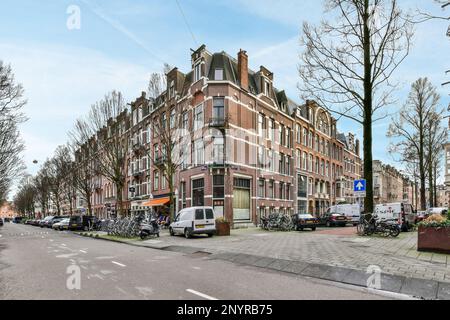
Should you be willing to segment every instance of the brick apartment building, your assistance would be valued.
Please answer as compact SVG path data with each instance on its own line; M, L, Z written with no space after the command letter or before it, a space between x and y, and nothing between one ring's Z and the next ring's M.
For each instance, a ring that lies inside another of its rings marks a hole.
M420 198L418 186L402 173L392 166L383 164L380 160L373 160L373 167L374 189L374 203L377 204L401 202L412 204L413 207L420 210Z
M180 164L174 179L175 188L174 193L176 210L192 206L213 206L219 215L224 215L235 224L257 223L260 216L275 212L308 212L318 215L322 213L331 205L341 201L353 202L352 181L360 177L361 165L359 142L352 134L344 135L337 132L337 123L330 113L311 100L300 106L287 97L284 91L277 90L274 85L274 74L262 65L258 71L249 70L247 53L241 50L235 58L224 52L210 53L203 45L191 54L192 70L186 74L175 68L167 74L167 89L159 97L151 98L144 93L130 104L130 112L123 116L127 120L126 135L129 140L127 166L128 175L126 183L128 212L147 211L149 205L166 205L170 195L168 182L159 167L166 153L160 134L162 125L176 128L183 133L178 135ZM94 201L96 214L103 216L109 213L104 209L114 205L115 193L114 186L104 178L98 177L99 181Z
M13 207L12 203L5 201L4 203L0 204L0 218L12 218L16 216L16 213Z

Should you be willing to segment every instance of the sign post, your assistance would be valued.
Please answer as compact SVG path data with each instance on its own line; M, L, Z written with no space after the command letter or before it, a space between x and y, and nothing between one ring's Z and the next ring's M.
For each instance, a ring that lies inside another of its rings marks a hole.
M354 195L357 199L357 201L361 209L361 198L365 198L366 196L366 180L362 179L363 180L355 180L354 183Z

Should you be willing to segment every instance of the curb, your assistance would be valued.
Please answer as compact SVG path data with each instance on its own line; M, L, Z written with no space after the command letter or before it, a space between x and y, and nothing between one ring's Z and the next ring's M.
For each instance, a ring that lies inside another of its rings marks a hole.
M203 253L210 254L207 259L227 261L232 263L292 274L365 288L370 290L411 296L417 298L425 300L450 300L450 283L409 277L400 276L384 273L381 274L381 287L378 289L371 289L367 287L367 281L371 275L361 270L341 267L336 267L328 265L281 259L238 253L227 252L215 253L210 253L207 249L187 246L172 245L160 247L143 244L142 245L123 240L109 239L84 235L76 233L77 235L93 239L114 242L138 247L142 247L156 250L176 252L188 254Z

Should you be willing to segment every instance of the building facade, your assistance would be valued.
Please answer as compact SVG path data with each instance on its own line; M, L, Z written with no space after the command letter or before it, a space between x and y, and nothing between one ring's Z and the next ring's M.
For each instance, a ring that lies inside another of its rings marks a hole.
M288 98L285 92L274 87L274 74L262 65L258 71L249 70L249 56L242 49L235 58L224 52L210 53L204 45L191 53L191 71L185 74L175 68L166 74L167 87L159 97L149 97L144 93L131 103L126 134L128 140L126 190L128 212L134 213L148 210L149 203L161 205L157 209L162 210L172 196L176 210L193 206L213 206L218 216L224 216L235 225L256 224L260 218L274 212L323 214L330 205L342 202L355 202L352 191L353 180L361 178L361 164L359 142L352 134L344 135L337 132L337 122L330 113L312 100L300 105ZM115 194L114 186L104 177L96 177L97 194L93 202L96 215L103 216L108 215L108 205L113 205ZM168 180L163 167L169 156L178 163L172 181ZM167 144L167 135L171 135L171 144Z
M420 199L418 185L412 181L397 169L389 165L384 164L378 160L373 160L373 167L374 191L374 203L378 204L400 202L410 203L416 210L420 208Z

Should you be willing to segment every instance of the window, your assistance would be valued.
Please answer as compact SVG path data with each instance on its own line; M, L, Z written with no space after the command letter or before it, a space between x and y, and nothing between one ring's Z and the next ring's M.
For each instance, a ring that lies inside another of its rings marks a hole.
M298 177L297 196L301 198L306 198L307 196L307 185L308 181L306 176L300 175L298 175Z
M200 139L194 142L194 164L198 166L204 163L204 143L202 139Z
M170 82L169 97L170 98L176 97L175 96L175 83L173 80Z
M275 126L274 121L273 119L269 119L268 122L268 134L269 134L268 138L272 141L274 142L275 136Z
M280 182L279 185L279 199L283 200L285 195L285 186L284 182Z
M183 113L182 118L182 129L187 130L188 130L188 113L187 111Z
M259 146L258 149L258 165L260 168L264 168L265 166L265 161L264 157L265 155L265 151L263 146Z
M181 182L180 189L182 190L180 190L182 202L182 207L183 209L187 207L186 202L186 182Z
M264 93L266 96L270 96L270 84L266 79L264 82Z
M305 172L307 169L307 157L306 153L303 153L302 156L302 168Z
M214 175L213 178L213 197L216 198L222 199L225 197L225 193L224 189L225 179L223 175Z
M213 162L220 164L224 162L224 138L222 137L214 137L213 140L213 145L212 156Z
M286 195L285 199L287 200L291 200L291 186L290 184L286 184L286 186L285 190L286 188L285 192L286 190Z
M204 210L202 209L196 209L195 214L195 220L204 220L205 216L204 215Z
M203 128L204 124L203 109L203 105L200 105L196 107L194 113L194 126L193 124L194 131L199 129Z
M301 167L301 157L302 153L301 150L297 149L296 152L296 166L299 170Z
M263 137L264 125L264 116L263 114L259 114L258 117L258 135L261 137Z
M301 142L301 126L298 124L296 124L296 141L299 145Z
M274 197L274 180L270 180L268 184L268 197L273 199Z
M156 161L159 157L159 148L158 144L155 144L154 147L154 161Z
M223 79L223 69L219 68L216 68L214 74L214 79L217 81L222 81Z
M156 191L159 189L159 171L154 171L154 181L153 190Z
M214 219L214 214L213 210L209 209L205 209L205 213L206 219Z
M306 146L308 145L308 131L305 127L303 130L303 145Z
M216 96L213 100L213 119L223 121L225 117L224 112L224 98L216 98Z
M173 129L175 126L175 109L173 108L170 113L170 129Z
M166 188L167 180L165 176L163 175L161 175L161 190L165 190Z
M200 80L201 76L201 65L202 64L198 63L194 66L194 82L196 82Z
M298 207L297 210L298 214L307 214L307 201L303 200L298 200L297 203Z
M193 180L192 183L192 198L193 206L204 206L204 180L203 178L201 179Z
M265 181L264 179L260 179L258 182L258 197L263 198L265 198Z

